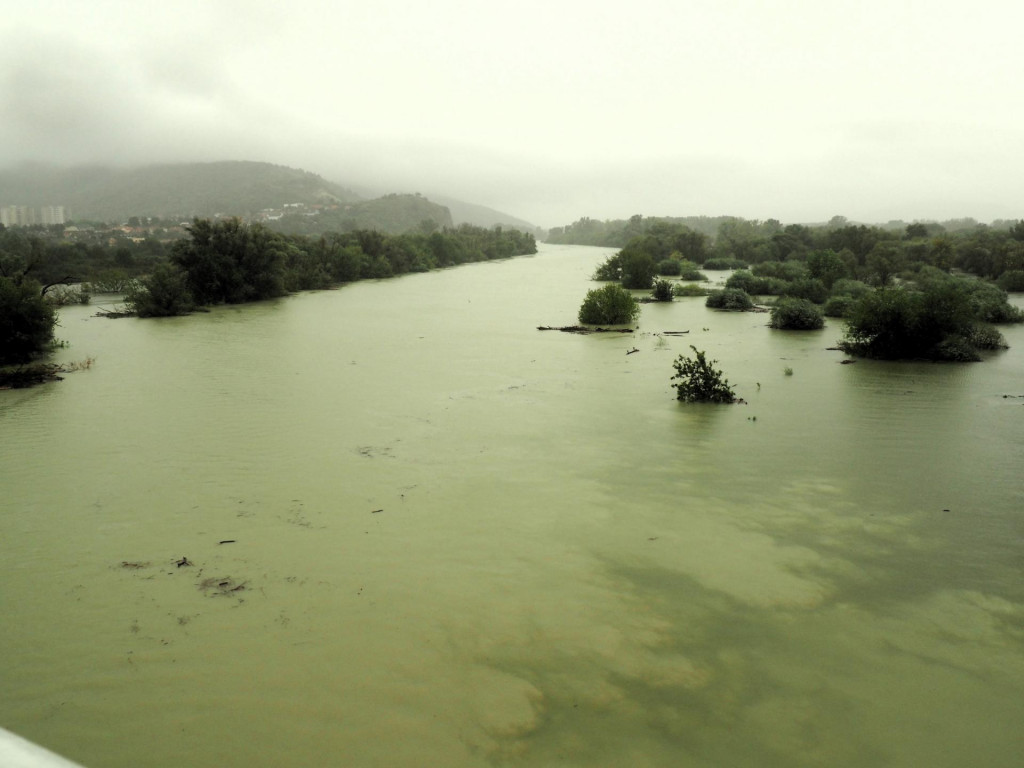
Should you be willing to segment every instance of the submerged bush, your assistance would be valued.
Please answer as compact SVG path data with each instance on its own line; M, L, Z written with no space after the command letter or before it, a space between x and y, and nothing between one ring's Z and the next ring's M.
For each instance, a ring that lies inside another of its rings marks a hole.
M680 279L690 281L708 281L707 276L702 273L694 262L687 260L680 261L680 270L679 275Z
M772 308L770 324L772 328L787 330L817 330L824 327L824 317L821 309L814 303L806 299L788 297L779 300Z
M673 295L673 285L670 281L662 279L656 279L653 285L651 293L651 297L658 302L668 302L672 301Z
M732 288L724 288L726 289L715 290L710 292L706 301L706 306L710 308L717 309L739 311L744 311L752 309L754 304L750 296L743 290Z
M707 362L704 351L699 351L691 345L691 349L695 354L695 360L681 355L672 363L677 373L671 379L676 389L678 400L686 402L704 402L731 403L736 400L735 394L727 379L723 378L722 371L714 368L717 361Z
M593 289L588 292L579 310L578 319L580 323L600 325L628 324L636 319L640 311L639 304L629 291L616 284L610 284L597 289Z

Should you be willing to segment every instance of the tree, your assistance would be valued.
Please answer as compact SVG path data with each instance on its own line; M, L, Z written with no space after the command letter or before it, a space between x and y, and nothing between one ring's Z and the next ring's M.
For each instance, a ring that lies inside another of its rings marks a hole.
M771 311L770 327L785 330L817 330L824 327L824 319L822 310L812 301L801 298L792 298L786 297L776 302Z
M595 324L599 325L626 324L632 322L638 317L640 310L639 304L629 291L616 284L610 284L597 289L593 289L588 292L580 308L578 315L579 322L583 324Z
M138 281L126 294L125 303L138 317L163 317L187 314L194 309L194 302L186 284L186 277L180 269L166 262L156 267L151 275Z
M172 249L171 261L184 270L186 285L194 300L200 304L235 303L259 300L284 294L284 269L286 246L284 238L257 223L245 224L236 218L215 222L197 219L187 229L190 237L176 242Z
M807 258L807 266L811 276L819 280L830 290L835 281L847 276L847 267L842 258L833 250L827 249L811 252Z
M53 330L56 324L56 311L43 297L41 286L31 278L18 280L0 276L0 364L23 363L46 349L53 339Z
M917 290L905 287L884 287L860 296L850 310L846 335L838 346L850 354L883 359L980 360L977 349L993 349L1004 345L1001 334L983 321L983 317L996 310L991 304L991 296L978 295L972 281L949 277L934 268ZM1012 312L1006 316L1007 321L1014 321Z
M676 373L671 380L676 388L678 400L686 402L700 402L731 403L736 400L735 394L727 379L723 378L722 371L714 368L718 361L707 362L704 351L699 351L691 344L690 349L696 354L694 360L681 354L673 363Z

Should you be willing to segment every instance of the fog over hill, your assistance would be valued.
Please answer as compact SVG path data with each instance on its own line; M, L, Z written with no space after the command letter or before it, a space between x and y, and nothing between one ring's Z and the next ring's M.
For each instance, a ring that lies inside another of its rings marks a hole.
M363 188L358 192L311 172L268 163L248 161L223 161L219 162L163 164L127 168L95 165L64 168L36 163L0 170L0 205L64 205L75 220L123 221L134 215L185 219L223 215L253 218L268 209L280 213L287 205L323 208L323 219L338 227L376 227L395 234L415 227L427 219L442 227L466 223L489 227L499 224L533 232L536 226L512 216L481 206L447 197L428 199L417 194L375 193ZM292 228L297 232L308 232L319 228L305 224Z
M1019 217L1024 196L1024 102L1011 96L1019 90L1019 7L1004 0L946 0L932 5L866 0L855 5L829 0L793 8L750 0L703 3L637 0L617 13L581 11L579 4L526 0L512 4L388 0L359 4L304 0L286 4L232 0L154 4L40 0L7 4L0 39L0 169L33 162L130 166L164 163L257 159L287 167L312 169L325 179L398 193L437 192L549 227L589 216L604 219L633 215L723 215L787 221L826 221L837 213L858 221Z

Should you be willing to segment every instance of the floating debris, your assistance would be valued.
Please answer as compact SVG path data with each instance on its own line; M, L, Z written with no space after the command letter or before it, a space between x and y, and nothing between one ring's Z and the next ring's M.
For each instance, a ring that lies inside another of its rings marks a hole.
M206 578L198 584L198 589L208 596L230 596L246 589L247 582L243 581L241 582L237 581L231 577Z

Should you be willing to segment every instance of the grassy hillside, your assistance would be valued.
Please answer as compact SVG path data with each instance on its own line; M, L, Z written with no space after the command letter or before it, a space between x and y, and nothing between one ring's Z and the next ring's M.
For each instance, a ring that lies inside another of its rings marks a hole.
M65 205L76 220L120 221L132 216L180 217L184 219L212 216L216 214L250 216L265 208L279 208L287 203L328 204L358 200L354 193L313 173L268 163L239 161L158 165L127 169L91 166L62 169L43 166L25 166L17 169L0 171L0 205Z

